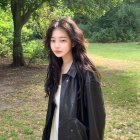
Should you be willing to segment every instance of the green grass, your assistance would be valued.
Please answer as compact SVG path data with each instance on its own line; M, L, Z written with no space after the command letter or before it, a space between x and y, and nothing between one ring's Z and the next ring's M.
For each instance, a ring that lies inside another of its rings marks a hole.
M88 46L90 46L88 49L88 53L93 54L106 58L123 60L140 61L140 42L139 44L137 43L113 43L107 44L109 43L104 44L98 43L100 44L96 43L92 43Z
M106 92L107 98L112 104L112 105L121 106L127 108L135 106L139 103L139 101L138 97L140 92L139 85L138 86L140 74L139 75L135 72L136 73L129 72L129 73L127 72L114 70L110 70L110 72L107 68L106 70L101 69L102 77L103 82L105 83L105 87L103 87L104 91L105 94Z
M97 66L102 76L102 87L105 104L106 112L106 119L105 140L139 140L140 136L139 130L140 126L140 55L140 46L135 43L120 43L116 44L112 43L110 44L89 44L92 46L88 48L89 57L90 56ZM45 95L43 87L44 83L43 84L46 73L46 69L29 69L25 68L24 71L21 67L21 69L11 70L9 69L8 71L2 70L4 76L2 82L3 86L8 89L8 86L13 86L14 92L0 95L2 102L9 103L13 104L16 100L21 102L18 106L14 106L10 109L0 110L0 140L40 140L42 133L45 121L47 103L44 99L44 95ZM129 61L123 61L127 59Z
M139 130L140 126L140 71L140 45L137 45L137 43L122 43L114 44L116 43L106 44L98 44L94 43L96 44L90 44L90 46L88 49L89 56L91 57L97 66L102 76L102 87L104 95L105 104L107 117L105 133L105 140L139 140L140 136Z

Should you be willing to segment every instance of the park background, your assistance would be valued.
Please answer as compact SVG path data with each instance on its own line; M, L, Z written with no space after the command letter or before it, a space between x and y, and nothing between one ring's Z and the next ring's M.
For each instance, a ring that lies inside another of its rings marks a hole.
M103 94L107 114L106 119L105 140L140 140L140 56L140 0L58 0L22 0L1 0L0 3L0 140L40 140L45 122L45 119L47 107L47 99L44 98L45 94L44 89L44 81L46 76L47 58L46 51L44 48L44 39L47 28L52 20L66 16L72 17L78 24L83 31L89 43L87 50L88 55L93 61L101 73Z

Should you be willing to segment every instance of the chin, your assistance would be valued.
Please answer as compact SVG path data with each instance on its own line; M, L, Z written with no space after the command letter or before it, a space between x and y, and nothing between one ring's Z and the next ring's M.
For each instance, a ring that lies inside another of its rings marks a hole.
M63 56L61 55L55 55L56 57L61 58Z

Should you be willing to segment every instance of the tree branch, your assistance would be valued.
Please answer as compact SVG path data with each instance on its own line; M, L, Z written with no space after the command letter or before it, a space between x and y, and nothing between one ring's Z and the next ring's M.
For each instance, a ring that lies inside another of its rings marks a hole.
M15 5L15 1L11 0L11 9L12 15L14 20L15 18L16 9Z
M29 4L28 6L27 13L26 11L25 13L26 9L23 10L23 15L21 17L23 26L27 21L28 21L32 13L36 10L45 2L47 2L47 0L42 0L41 2L37 4L33 7L32 5L32 8ZM24 6L25 6L25 5L24 4Z

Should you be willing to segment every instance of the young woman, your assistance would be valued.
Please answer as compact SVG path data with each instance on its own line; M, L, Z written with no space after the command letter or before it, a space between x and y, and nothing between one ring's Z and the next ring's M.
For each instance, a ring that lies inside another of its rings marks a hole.
M59 20L52 23L47 32L46 37L45 44L47 48L48 52L49 62L45 87L46 92L49 97L48 109L46 119L46 124L43 133L42 140L103 140L104 131L105 125L105 113L103 100L101 90L98 71L90 60L87 56L85 46L86 41L82 32L73 20L69 18L64 18Z

